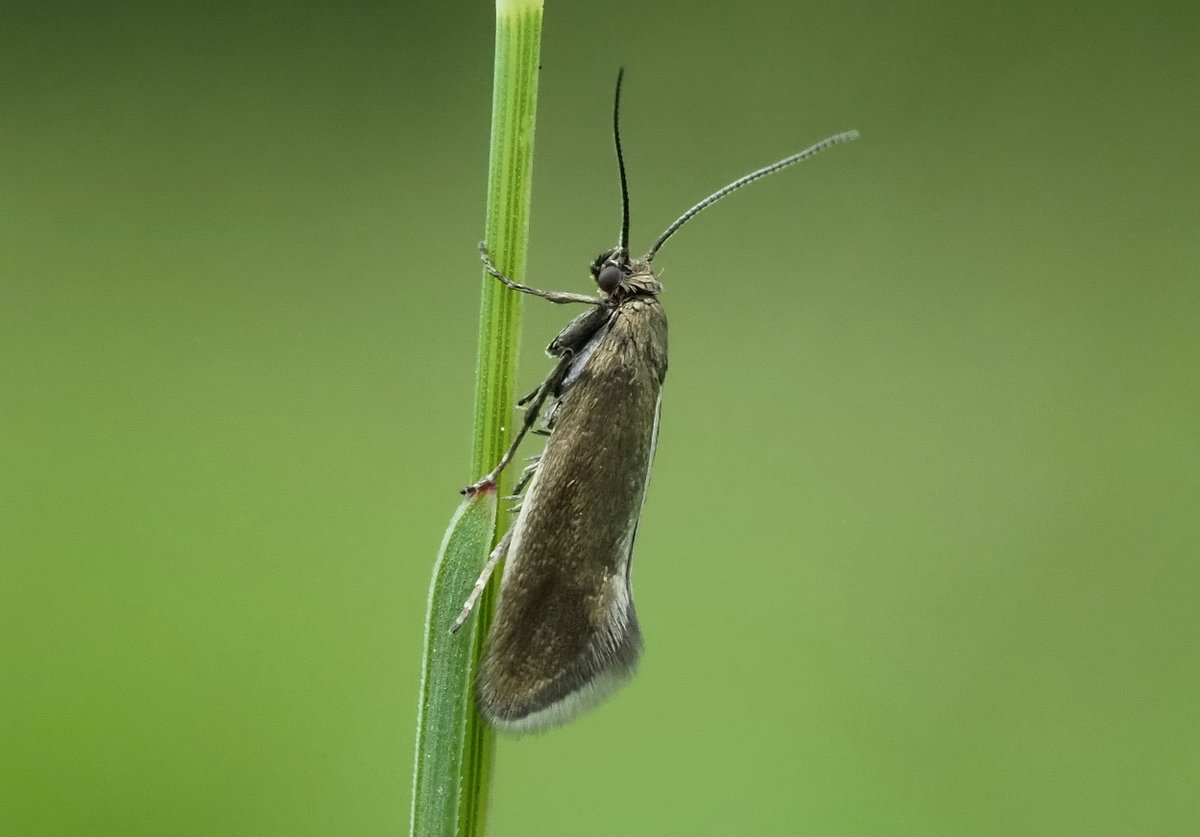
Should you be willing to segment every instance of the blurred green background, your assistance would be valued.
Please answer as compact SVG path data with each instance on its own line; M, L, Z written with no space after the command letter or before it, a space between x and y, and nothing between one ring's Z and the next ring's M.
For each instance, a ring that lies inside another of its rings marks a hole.
M695 200L734 177L838 130L860 128L864 138L741 193L690 224L661 253L673 348L658 459L640 535L634 582L648 648L638 678L605 705L566 729L498 743L492 834L1176 835L1196 828L1200 766L1200 336L1200 13L1194 3L550 3L544 33L529 282L587 292L589 259L615 241L619 202L608 125L616 67L627 66L624 119L636 251ZM422 620L431 561L467 473L494 32L489 3L4 4L0 29L0 830L4 835L386 835L406 829ZM540 351L569 312L527 303L520 386L531 387L548 366Z

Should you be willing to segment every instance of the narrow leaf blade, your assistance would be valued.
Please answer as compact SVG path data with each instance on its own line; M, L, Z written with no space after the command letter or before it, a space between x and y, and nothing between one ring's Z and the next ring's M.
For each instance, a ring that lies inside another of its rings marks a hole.
M494 485L465 499L456 511L446 531L434 569L427 609L420 698L418 710L416 752L410 834L426 837L458 834L460 802L464 782L463 745L470 711L474 711L470 680L478 634L469 626L452 635L449 630L467 598L492 546L499 503Z

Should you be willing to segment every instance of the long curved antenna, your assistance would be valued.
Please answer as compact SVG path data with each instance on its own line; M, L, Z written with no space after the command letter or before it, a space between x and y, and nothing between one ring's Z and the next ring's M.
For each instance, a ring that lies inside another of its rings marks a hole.
M667 228L654 243L645 258L646 263L652 261L660 248L681 226L702 210L736 190L750 183L796 163L807 159L832 146L857 139L859 135L857 131L851 130L827 138L797 153L748 174L736 180L707 197L689 209Z
M617 79L613 113L613 132L620 176L622 199L622 223L619 243L619 247L622 252L628 254L628 247L630 223L629 212L629 201L626 172L623 157L619 129L619 115L621 90L624 68L620 67Z

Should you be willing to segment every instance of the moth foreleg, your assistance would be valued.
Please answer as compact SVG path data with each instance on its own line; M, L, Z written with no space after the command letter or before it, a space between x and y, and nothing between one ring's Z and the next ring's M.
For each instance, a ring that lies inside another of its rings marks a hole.
M456 633L466 621L481 596L494 569L507 552L512 536L512 527L510 527L490 555L480 575L465 602L462 610L450 628L450 633Z
M509 288L513 290L543 298L557 304L577 303L593 305L601 305L603 300L597 297L580 294L544 291L520 284L511 279L498 270L491 262L486 243L480 242L479 249L484 269L492 276Z

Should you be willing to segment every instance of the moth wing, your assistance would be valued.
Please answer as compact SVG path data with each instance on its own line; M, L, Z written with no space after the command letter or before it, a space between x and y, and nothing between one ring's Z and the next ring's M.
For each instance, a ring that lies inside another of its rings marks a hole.
M485 644L476 683L477 706L495 727L517 731L543 729L566 721L602 700L632 675L643 645L629 582L630 560L657 437L661 384L666 372L666 320L656 299L627 302L581 348L554 409L554 426L514 524L496 617Z
M540 573L523 586L508 587L504 619L496 621L489 636L475 684L479 711L497 728L518 732L544 729L563 723L601 702L633 675L643 645L626 572L619 572L586 586L562 573Z

